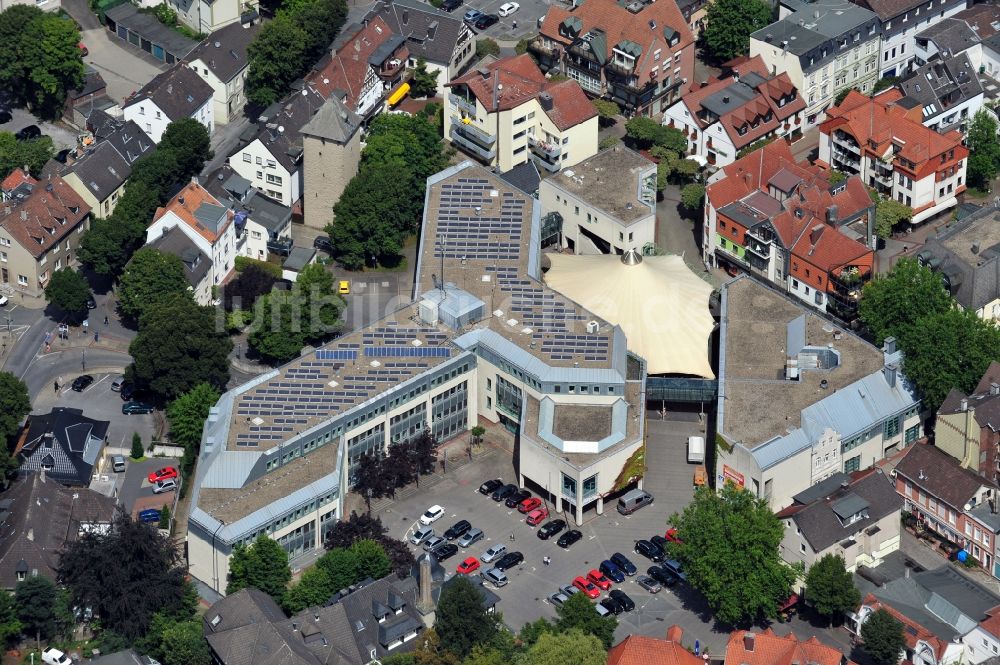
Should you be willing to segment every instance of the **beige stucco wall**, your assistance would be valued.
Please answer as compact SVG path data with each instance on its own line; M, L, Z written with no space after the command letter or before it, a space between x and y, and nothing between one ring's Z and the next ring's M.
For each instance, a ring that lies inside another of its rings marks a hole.
M853 571L860 565L872 567L879 565L887 555L899 549L900 541L900 513L896 511L885 516L872 525L871 524L851 535L857 543L845 549L838 542L820 551L815 551L801 533L792 519L785 520L785 535L779 547L779 553L783 560L791 564L801 562L808 568L827 554L833 554L843 557L848 571ZM872 535L865 535L868 530L877 525L879 531Z
M303 202L304 224L313 228L324 229L333 219L332 208L339 199L349 181L357 174L360 161L361 145L361 133L359 130L345 145L315 137L303 136L304 162L303 175L304 185Z
M102 200L98 200L84 184L75 172L69 172L62 177L66 182L87 204L91 209L94 216L98 218L106 219L112 214L125 189L125 183Z
M974 410L970 409L964 412L938 415L935 433L935 446L956 459L965 467L978 471L980 455L980 430L974 421Z
M590 245L590 241L584 242L580 226L611 244L612 252L619 253L632 249L641 250L646 244L655 242L655 214L652 210L645 216L637 221L627 225L592 205L587 201L556 185L552 179L542 179L539 188L539 198L542 216L552 212L559 212L563 218L563 247L568 247L567 239L573 241L575 253L580 254L590 253L582 249ZM638 191L638 181L633 184Z
M10 285L14 290L26 297L40 299L44 297L44 285L39 284L40 275L46 275L46 280L50 279L54 270L67 267L74 267L79 263L76 259L77 251L82 235L90 226L90 216L88 215L56 245L51 248L37 260L0 226L0 282ZM19 283L19 276L26 277L26 284Z

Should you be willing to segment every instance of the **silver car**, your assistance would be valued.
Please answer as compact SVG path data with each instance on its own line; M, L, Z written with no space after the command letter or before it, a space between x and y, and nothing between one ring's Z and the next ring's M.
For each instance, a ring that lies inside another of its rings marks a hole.
M547 599L554 605L561 605L568 600L568 596L560 591L552 594Z
M437 547L445 543L446 541L443 537L432 535L424 541L422 547L424 551L431 552Z
M507 550L506 546L502 544L496 544L487 549L486 551L480 558L483 563L489 563L494 561L506 554Z
M636 580L637 584L647 591L654 594L660 592L663 587L658 581L646 575L641 575Z
M473 528L458 540L458 545L463 548L466 548L483 539L485 535L481 529Z
M422 526L415 529L409 540L413 545L419 545L429 538L435 535L434 529L428 526Z

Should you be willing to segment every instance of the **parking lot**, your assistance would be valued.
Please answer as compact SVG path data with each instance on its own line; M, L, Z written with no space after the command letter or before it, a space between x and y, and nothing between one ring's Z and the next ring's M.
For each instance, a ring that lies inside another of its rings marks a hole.
M495 592L502 598L500 609L513 630L540 617L553 618L557 613L546 598L578 575L585 575L617 551L627 556L643 574L652 563L633 551L635 540L666 532L668 516L686 506L692 495L693 466L686 463L686 436L699 433L701 425L696 414L677 414L674 420L648 422L649 465L644 486L655 498L654 504L625 517L616 512L616 500L608 503L602 516L592 509L586 512L584 525L576 527L570 513L558 516L583 533L583 539L565 550L556 545L557 536L543 542L536 537L536 529L525 525L524 515L477 492L481 483L496 477L510 483L514 478L510 455L500 450L461 468L434 485L389 506L380 516L394 537L407 538L418 523L419 516L433 503L444 507L446 515L432 525L438 535L462 518L484 531L486 538L442 563L450 573L466 556L480 557L490 546L501 542L511 551L521 551L526 560L506 573L511 582ZM708 633L708 627L701 622L696 594L690 594L680 586L652 595L645 591L631 577L612 587L624 590L636 602L636 610L619 616L619 637L632 633L662 636L669 624L677 623L688 629ZM543 556L551 557L551 565L543 565Z
M147 480L150 472L170 466L178 469L178 460L170 458L149 458L139 462L127 461L127 468L125 473L121 475L118 498L125 512L134 513L136 501L142 499L140 508L151 507L145 504L154 503L158 506L167 503L172 503L174 498L173 493L166 493L159 495L153 495L152 484Z
M540 18L545 16L550 5L557 4L557 0L518 0L519 9L511 15L504 17L499 17L499 22L480 32L473 27L473 31L483 37L489 37L500 40L518 40L536 34L539 26L538 22ZM487 14L498 14L499 7L510 0L466 0L464 4L451 12L462 17L469 10L475 9Z
M0 101L0 109L8 110L12 117L11 121L0 125L0 131L15 133L30 125L37 125L44 135L51 137L55 151L57 152L65 148L75 147L77 138L75 134L62 126L42 121L25 109L11 107L10 105Z

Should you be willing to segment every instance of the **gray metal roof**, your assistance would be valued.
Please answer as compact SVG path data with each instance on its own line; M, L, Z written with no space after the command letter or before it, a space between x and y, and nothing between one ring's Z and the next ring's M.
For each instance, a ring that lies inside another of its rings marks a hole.
M316 254L316 250L311 247L306 247L294 246L283 264L283 268L293 271L299 271L311 263Z
M229 82L248 67L247 50L260 28L260 24L247 26L237 22L219 29L208 36L186 56L186 61L192 63L197 60L203 63L220 81Z
M463 31L467 30L460 15L453 15L418 0L383 0L374 4L370 16L375 15L381 16L395 34L405 35L407 39L407 47L412 58L423 57L427 62L445 66L449 65Z
M752 34L753 39L784 47L791 53L801 58L828 42L827 57L813 55L814 62L810 67L808 61L803 63L803 71L810 72L837 56L839 49L836 45L837 39L861 31L861 39L869 39L868 31L873 24L877 32L880 25L878 17L874 12L844 0L818 0L817 2L803 3L803 7L795 11L784 18Z
M850 492L831 503L831 509L842 521L850 518L865 510L869 507L869 502L853 492Z
M899 513L903 504L892 483L880 470L875 470L843 487L839 483L831 488L827 482L822 483L828 491L811 493L812 498L804 507L793 514L791 518L815 552L823 552L835 544L851 538L855 538L887 516ZM863 513L858 520L851 521L850 517Z
M714 93L701 101L701 106L720 117L725 114L741 107L757 98L758 92L742 81L736 81L723 89Z
M140 12L138 7L129 3L124 3L107 10L105 15L119 25L123 26L147 39L153 44L163 47L165 51L171 53L179 60L185 58L199 43L186 37L179 32L163 24L151 13Z
M402 45L406 42L406 37L400 34L393 33L386 41L379 45L369 57L368 61L371 66L378 67L398 49Z
M805 490L793 496L793 502L801 504L809 504L821 498L824 498L834 493L845 483L850 483L850 476L842 472L838 472Z
M933 22L924 30L916 34L915 39L920 40L925 39L934 43L942 57L946 58L962 52L980 42L979 36L966 21L951 17L947 17Z
M974 68L967 54L963 53L955 56L929 62L917 69L911 77L898 84L906 96L898 102L909 109L919 104L923 106L923 123L930 123L940 116L954 114L953 107L983 95L984 91ZM948 127L942 127L941 132L958 125L962 119L958 119Z

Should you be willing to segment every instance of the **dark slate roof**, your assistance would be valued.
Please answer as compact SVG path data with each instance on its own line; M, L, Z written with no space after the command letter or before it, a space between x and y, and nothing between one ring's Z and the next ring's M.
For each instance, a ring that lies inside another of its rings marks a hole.
M89 665L151 665L154 661L147 656L140 655L131 649L126 650L100 656L88 661Z
M190 117L214 96L212 88L192 70L181 63L177 63L170 69L156 76L126 101L122 108L127 108L148 98L172 121Z
M983 94L983 88L966 53L931 61L918 68L911 77L898 84L906 96L898 102L909 108L919 104L923 106L923 121L927 122L941 115L952 112L952 107ZM957 126L961 121L959 120L947 127L942 127L941 131Z
M839 483L828 493L814 499L791 517L815 552L821 552L834 544L854 537L888 515L899 512L902 507L902 500L891 483L879 469L852 482L845 488ZM864 510L866 516L846 526L841 520Z
M1000 383L1000 363L993 361L975 389L969 396L955 389L951 390L939 408L938 414L953 414L962 412L962 400L966 401L967 407L973 410L976 423L982 428L987 428L995 431L1000 430L1000 394L995 395L991 393L991 383Z
M935 43L940 53L940 57L948 57L962 52L980 42L977 34L965 20L948 17L937 21L916 35L916 39L926 39Z
M301 247L297 246L292 248L290 253L283 263L283 268L293 271L300 271L311 262L317 251L311 247Z
M177 256L182 260L185 270L185 276L190 285L196 289L208 273L212 265L211 259L202 252L198 248L179 227L179 224L171 227L163 234L152 242L149 246L166 254L171 254Z
M342 101L336 96L331 96L302 128L301 134L328 140L341 144L346 144L359 131L362 121L361 117L346 107Z
M534 196L538 191L541 178L533 159L518 165L503 173L499 174L499 177L509 184L530 195Z
M18 570L28 575L36 574L55 580L59 553L66 543L76 540L81 530L93 525L109 525L116 506L115 500L84 488L68 489L44 474L36 473L23 473L0 496L0 587L13 588L18 580Z
M105 199L127 181L131 174L132 166L136 160L155 149L155 144L134 121L124 122L112 119L109 123L100 118L96 118L100 136L95 132L97 143L82 156L65 169L64 173L72 172L79 178L85 187L100 201Z
M1000 596L975 582L959 572L952 566L944 565L939 568L918 573L913 576L919 585L931 592L944 598L965 614L977 621L984 619L988 610L1000 605Z
M408 50L414 59L422 57L428 62L446 66L450 63L460 36L466 28L458 12L454 15L435 8L431 5L417 0L383 0L375 4L369 16L377 15L382 17L393 32L406 37Z
M106 89L106 84L100 73L92 67L88 65L85 67L84 82L80 88L67 91L67 98L70 100L75 100L97 92Z
M924 4L924 0L864 0L858 4L868 8L875 12L883 21L891 19L909 10L911 10Z
M33 415L28 417L28 431L25 437L25 443L20 452L23 460L20 468L30 471L38 471L51 460L52 469L46 470L46 475L66 485L75 486L86 486L90 484L93 467L103 447L110 422L91 419L84 416L82 410L64 407L59 407L44 415Z
M271 596L255 588L245 588L218 601L202 616L206 635L225 632L256 623L276 622L285 620L285 614Z
M235 172L228 164L224 164L206 178L205 188L220 201L234 210L247 212L249 219L265 228L272 234L276 234L282 230L290 223L292 215L291 209L266 196L253 187L250 182Z
M199 59L220 80L226 82L231 80L247 67L247 48L259 30L259 24L248 26L238 23L233 23L211 34L186 56L185 63L191 63Z
M932 268L948 277L951 294L965 310L977 311L1000 296L1000 217L996 207L988 206L952 224L935 236L929 237L917 257L925 263L933 259Z
M845 483L850 483L851 479L848 474L842 472L838 472L792 497L794 503L803 504L809 504L815 501L833 494Z
M306 88L307 94L303 95L300 88L296 90L283 100L268 107L259 117L258 128L252 140L259 139L277 161L292 174L298 169L302 153L301 129L323 105L325 101L321 95L311 88Z
M931 445L918 443L910 446L907 452L897 463L896 473L910 480L912 484L959 510L972 499L982 486L995 487L994 483L974 472L965 468L953 457Z
M159 45L179 59L183 59L191 50L197 46L197 42L164 25L151 13L140 12L138 7L127 2L107 10L106 15L115 22L142 36L154 44Z

